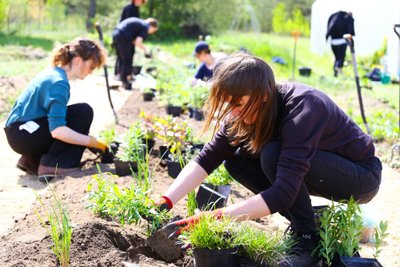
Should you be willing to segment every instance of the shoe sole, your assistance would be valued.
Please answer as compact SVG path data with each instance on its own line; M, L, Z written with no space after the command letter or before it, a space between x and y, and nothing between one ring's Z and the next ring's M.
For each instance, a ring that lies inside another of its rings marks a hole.
M22 171L25 172L30 175L36 175L38 174L34 172L24 166L20 164L17 164L16 167Z

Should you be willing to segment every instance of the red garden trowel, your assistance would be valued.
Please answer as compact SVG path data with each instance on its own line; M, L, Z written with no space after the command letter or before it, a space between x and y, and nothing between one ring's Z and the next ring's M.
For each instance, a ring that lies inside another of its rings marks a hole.
M354 41L351 34L346 34L342 36L346 41L350 49L352 57L352 61L354 72L356 85L357 89L358 97L362 119L365 125L368 134L371 135L371 132L368 124L366 118L364 110L363 101L362 97L360 81L358 72L357 63L354 46Z
M391 158L390 161L392 161L395 153L396 151L398 155L399 153L400 155L400 144L395 144L392 148ZM399 114L398 112L399 119L398 123L399 129L400 131L400 71L398 70L399 71L398 75L399 87ZM394 27L394 32L398 37L400 41L400 31L397 29L400 29L400 24L395 24Z
M104 68L104 72L106 83L108 99L114 116L116 124L120 124L119 123L116 111L115 111L113 103L111 97L110 90L110 86L109 82L108 77L107 65L105 63L103 67ZM97 22L96 21L95 26L96 30L99 36L99 39L102 46L104 47L104 44L103 33L101 25Z

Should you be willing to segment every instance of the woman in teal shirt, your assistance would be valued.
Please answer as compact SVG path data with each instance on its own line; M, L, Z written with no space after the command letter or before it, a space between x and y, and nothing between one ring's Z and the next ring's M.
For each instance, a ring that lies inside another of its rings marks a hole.
M54 49L52 57L52 67L44 70L36 76L18 98L7 120L5 130L8 142L14 151L22 155L16 166L29 174L38 175L40 181L48 181L58 175L66 175L78 170L81 158L85 147L96 148L103 152L107 149L106 145L98 141L93 137L88 135L93 118L93 109L86 103L67 105L70 97L70 80L83 79L95 69L100 67L104 64L106 56L105 50L92 40L83 38L78 38L70 42L59 46Z

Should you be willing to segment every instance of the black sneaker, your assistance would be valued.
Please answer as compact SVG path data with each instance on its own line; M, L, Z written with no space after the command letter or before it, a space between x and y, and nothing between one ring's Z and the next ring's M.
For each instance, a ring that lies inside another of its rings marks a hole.
M132 84L129 82L124 82L122 86L123 86L124 89L128 90L132 90Z
M312 255L312 251L316 248L319 242L319 237L317 232L311 232L307 233L301 232L291 232L297 242L294 246L292 252L282 260L278 264L279 267L318 267L323 265L320 259Z

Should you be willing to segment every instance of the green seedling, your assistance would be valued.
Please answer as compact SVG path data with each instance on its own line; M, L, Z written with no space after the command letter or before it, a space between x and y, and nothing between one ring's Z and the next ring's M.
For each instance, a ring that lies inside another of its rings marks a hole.
M114 143L116 136L115 130L114 128L111 128L104 130L99 133L99 139L103 141L107 146L110 146L113 141Z
M195 210L198 208L196 200L196 194L195 190L192 190L188 195L187 207L188 211L188 216L193 216L195 214Z
M35 212L42 226L50 236L53 242L51 249L58 259L59 263L62 267L68 267L70 259L70 250L72 234L72 227L70 221L69 216L66 209L61 201L55 193L54 189L50 185L50 189L52 196L52 201L49 207L46 206L39 195L35 192L36 197L41 205L45 211L45 217L44 219L36 209Z
M208 176L205 181L207 183L209 183L215 186L226 185L232 183L233 179L227 171L224 165L222 164Z
M380 221L380 223L378 227L375 227L374 240L375 238L374 247L374 255L373 253L374 258L378 258L380 253L382 252L381 247L382 244L384 239L388 236L387 230L388 228L388 222L386 221Z

